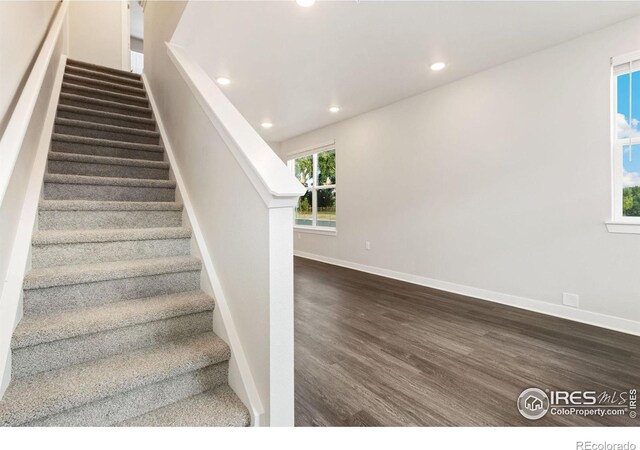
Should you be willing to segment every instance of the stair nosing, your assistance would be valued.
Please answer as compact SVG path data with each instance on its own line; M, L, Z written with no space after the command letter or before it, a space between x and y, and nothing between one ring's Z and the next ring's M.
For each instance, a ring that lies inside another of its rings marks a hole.
M103 66L74 59L68 58L66 62L68 66L74 67L78 67L82 68L91 67L96 69L95 71L108 74L113 72L117 73L122 74L122 78L131 79L135 81L141 81L141 76L132 72L127 71L106 66Z
M144 88L138 88L120 83L115 83L99 79L100 78L93 78L71 73L64 73L63 79L72 80L76 83L81 82L89 84L94 84L98 86L102 86L106 89L110 88L113 89L121 89L122 91L135 93L146 99L147 99L146 92Z
M53 141L72 143L78 143L97 146L100 147L120 148L134 150L139 150L159 153L164 152L164 148L162 145L150 144L136 143L99 138L95 138L57 133L53 133L51 139Z
M44 184L67 184L90 185L111 186L134 187L143 187L165 189L174 189L177 183L173 180L142 179L136 178L91 176L79 175L46 173L44 176Z
M156 138L160 138L160 133L156 131L139 129L107 124L103 124L94 122L77 119L71 119L60 117L56 117L55 122L56 125L61 125L81 128L85 128L109 132Z
M203 368L227 362L230 357L230 350L227 344L212 332L206 332L167 343L135 350L100 359L65 367L15 380L9 388L0 406L0 425L20 425L130 391ZM157 361L163 357L162 362L158 367ZM114 378L113 372L117 372L119 376Z
M184 205L180 202L145 202L123 201L105 201L83 200L51 200L47 199L39 201L39 210L42 211L183 211Z
M62 92L60 94L61 98L73 100L81 102L88 103L100 104L104 106L108 106L116 108L125 109L147 113L152 114L152 110L148 105L147 107L128 104L115 101L102 99L72 93Z
M131 115L117 113L80 107L71 105L59 104L58 106L58 110L80 114L107 117L118 120L130 120L128 121L143 123L155 125L156 124L155 120L151 118L147 118Z
M197 290L137 299L127 300L90 307L85 307L48 314L40 314L23 318L14 331L11 343L11 349L21 349L53 342L115 330L214 310L215 302L213 298L201 290ZM171 303L172 308L168 307L167 303ZM180 305L177 309L176 302Z
M111 91L107 91L102 89L98 89L76 84L63 81L62 86L62 93L69 89L83 91L88 93L99 94L110 96L123 100L127 100L136 103L144 104L149 105L149 101L148 98L142 98L135 96Z
M251 424L251 416L248 409L228 384L218 386L147 412L135 417L118 422L115 426L134 426L138 427L161 426L240 426L245 427ZM222 401L225 407L222 411L217 408L213 411L203 408L210 408L215 401ZM174 423L177 417L186 412L188 416L186 423L178 420L178 424ZM225 397L232 403L223 402ZM198 402L199 399L206 399L206 402ZM171 420L163 420L167 415ZM221 415L211 415L211 413L220 413ZM223 417L222 424L219 419ZM197 403L194 408L194 401ZM156 422L160 418L160 423ZM231 410L231 418L229 415Z
M73 74L73 71L79 71L86 72L82 76L92 79L100 79L101 77L105 77L112 80L113 84L130 85L135 85L140 86L144 89L144 82L140 79L136 79L132 78L124 77L114 74L102 71L92 70L86 67L76 66L70 65L65 67L65 74ZM67 69L71 69L70 71Z
M90 164L125 166L134 167L151 168L169 170L171 165L166 161L157 161L141 159L137 159L123 158L85 154L61 152L59 151L50 151L48 155L49 160L74 162Z
M129 278L136 278L171 273L177 273L197 271L203 266L198 258L191 256L173 256L171 257L121 261L40 268L32 269L24 278L23 290L43 289L58 286L66 286Z
M157 240L164 240L187 239L191 238L192 233L190 229L185 227L157 227L153 228L92 229L76 230L41 230L34 233L32 241L32 245L37 246L92 243L117 242Z

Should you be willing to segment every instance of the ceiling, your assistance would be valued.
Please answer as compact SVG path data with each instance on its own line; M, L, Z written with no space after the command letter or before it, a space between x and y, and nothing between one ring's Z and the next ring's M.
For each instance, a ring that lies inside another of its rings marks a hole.
M144 19L143 14L143 9L138 0L130 0L130 20L131 36L143 40Z
M222 88L230 100L267 141L277 142L385 105L640 14L640 2L393 2L319 1L310 8L301 8L292 0L284 2L189 2L171 41L187 48L213 79L221 75L230 78L231 84ZM444 61L449 65L439 73L428 68L435 61ZM334 115L327 110L332 105L339 105L342 110ZM264 121L273 122L273 128L266 130L259 126Z

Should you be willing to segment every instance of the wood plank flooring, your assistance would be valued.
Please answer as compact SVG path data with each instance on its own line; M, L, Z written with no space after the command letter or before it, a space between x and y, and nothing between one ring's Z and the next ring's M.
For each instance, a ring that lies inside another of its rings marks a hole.
M640 338L599 328L308 260L295 258L295 340L296 426L508 426L597 425L640 426L640 418L632 419L628 416L588 417L547 415L536 422L522 418L516 407L516 399L525 388L622 391L640 387Z

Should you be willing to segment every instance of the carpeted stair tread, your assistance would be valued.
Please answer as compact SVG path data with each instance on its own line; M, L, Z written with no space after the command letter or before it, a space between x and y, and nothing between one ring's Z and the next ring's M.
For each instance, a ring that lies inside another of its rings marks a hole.
M77 230L55 230L37 231L34 235L32 242L33 245L47 245L77 243L92 243L122 241L153 240L191 238L191 230L183 227L166 227L164 228L144 228L122 229L99 229Z
M71 59L66 59L67 66L78 67L100 72L107 73L111 73L121 77L135 80L139 81L141 78L141 76L132 72L126 71L105 66L98 65L82 61Z
M169 162L137 159L111 157L59 152L51 151L48 156L49 161L50 160L76 162L110 165L132 166L141 167L163 169L169 169L170 165Z
M179 316L214 310L214 300L208 295L200 290L140 299L122 301L93 307L87 307L55 313L44 314L23 318L14 331L11 348L16 349L88 334L96 333Z
M229 347L213 333L203 333L198 335L161 345L142 349L106 358L46 372L13 381L0 404L0 425L15 426L108 397L228 360L230 356Z
M146 201L80 200L74 199L72 200L41 200L38 215L38 222L40 230L65 229L101 229L176 227L182 226L183 204L175 201L158 201L152 202Z
M107 96L110 102L112 98L113 100L121 102L129 102L137 105L146 106L149 104L148 99L139 96L105 90L72 83L63 81L62 86L62 92L69 92L67 91L79 92L88 97L97 96Z
M164 148L160 145L133 143L114 140L87 137L53 133L52 138L53 141L73 143L78 143L88 145L116 148L120 148L134 150L141 150L151 152L157 152L161 153L164 152Z
M58 111L64 111L88 116L109 118L118 120L147 125L155 125L155 120L153 119L135 116L115 113L91 109L68 105L62 105L61 103L58 107Z
M77 200L41 200L39 204L39 210L52 211L181 211L183 208L183 204L179 202L135 202L113 201L99 201Z
M147 114L150 118L151 114L151 110L149 107L130 105L132 104L123 103L113 100L107 100L94 98L90 96L61 92L60 97L63 100L67 100L90 104L98 107L102 106L107 107L112 107Z
M108 81L113 83L141 88L145 88L143 82L139 79L120 76L119 74L114 74L90 69L84 67L67 65L65 68L65 74L71 74L93 79L99 79Z
M116 133L135 135L141 136L158 138L160 137L160 133L156 131L152 131L135 128L130 128L118 126L103 124L88 121L60 118L55 118L55 125L62 125L83 128L105 131Z
M219 387L160 408L138 417L121 422L118 426L152 427L168 427L172 426L191 427L216 427L229 426L244 427L250 425L250 415L247 409L228 385L224 385Z
M73 184L93 185L116 186L149 187L166 188L175 188L176 184L175 180L163 180L149 179L127 178L106 177L94 176L74 175L60 174L45 174L44 179L44 183Z
M139 96L146 99L146 93L144 89L145 88L129 86L119 83L115 83L99 79L72 74L65 73L63 79L72 84L88 84L96 88L101 89L119 92L129 93L131 95Z
M156 227L147 226L143 228L133 227L100 228L45 230L38 231L34 234L32 242L32 269L47 267L89 264L113 261L135 260L186 255L190 254L191 230L187 228L166 226Z
M121 261L79 265L59 266L33 269L24 278L24 290L41 289L56 286L64 286L104 281L173 273L179 273L200 270L201 262L198 258L191 256L174 256L170 257Z

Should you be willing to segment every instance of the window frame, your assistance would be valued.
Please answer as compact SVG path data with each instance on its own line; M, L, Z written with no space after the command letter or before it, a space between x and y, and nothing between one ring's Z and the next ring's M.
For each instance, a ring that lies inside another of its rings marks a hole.
M336 203L336 227L317 226L317 194L318 190L333 189L337 192L337 151L335 141L330 141L325 143L305 148L291 153L287 155L287 165L295 178L295 160L304 157L312 156L312 169L313 181L311 187L306 187L307 191L311 191L312 199L312 225L302 225L296 224L296 214L297 208L293 208L294 224L294 230L302 232L330 235L337 235L338 218L337 209L337 200ZM318 154L328 151L334 151L336 155L336 180L330 185L319 185L318 180Z
M617 132L618 94L617 86L618 76L628 73L632 73L640 70L640 51L638 51L611 58L611 124L612 200L611 220L606 223L609 232L640 234L640 217L624 216L623 205L623 181L624 177L623 160L623 150L624 146L640 145L640 136L618 139Z

